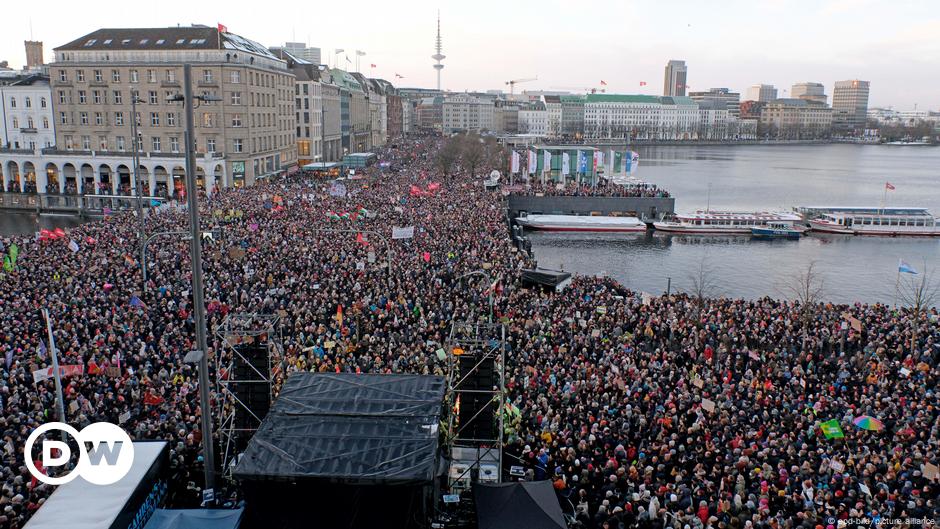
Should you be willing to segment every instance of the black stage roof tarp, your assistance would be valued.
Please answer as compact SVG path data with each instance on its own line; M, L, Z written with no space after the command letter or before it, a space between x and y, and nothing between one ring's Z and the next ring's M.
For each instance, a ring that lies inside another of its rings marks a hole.
M567 525L550 481L493 484L475 484L473 489L479 529L566 529Z
M234 473L235 478L246 480L320 480L348 484L383 484L416 485L431 483L438 472L438 432L446 387L444 377L387 374L293 373L285 383L273 407L250 442Z
M545 286L555 288L571 278L571 273L540 268L534 269L524 269L522 272L522 281L524 286L532 285Z

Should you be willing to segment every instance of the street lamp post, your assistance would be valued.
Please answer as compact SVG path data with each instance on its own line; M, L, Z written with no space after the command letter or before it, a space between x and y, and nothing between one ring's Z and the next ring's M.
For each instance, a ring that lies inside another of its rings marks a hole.
M486 278L488 289L488 296L489 314L488 321L492 324L493 310L493 287L490 275L483 270L475 270L477 271L472 271L455 278L458 282L466 277L473 275L480 275Z
M141 262L143 263L145 259L145 225L143 214L142 197L143 199L142 189L139 172L140 161L139 160L139 151L141 147L138 134L137 123L137 116L136 105L140 101L135 91L131 93L132 112L132 143L133 151L132 156L133 170L136 192L136 211L138 220L139 240L139 249ZM146 273L142 267L143 283L143 291L146 291Z
M190 220L193 309L196 332L199 370L199 381L203 454L205 469L205 485L204 492L215 488L215 463L210 405L208 365L208 354L202 261L202 243L200 235L200 226L195 168L195 143L193 117L193 102L191 64L184 64L184 92L182 96L176 95L171 101L184 101L185 127L185 161L187 202ZM218 97L206 96L197 96L202 102L218 101Z

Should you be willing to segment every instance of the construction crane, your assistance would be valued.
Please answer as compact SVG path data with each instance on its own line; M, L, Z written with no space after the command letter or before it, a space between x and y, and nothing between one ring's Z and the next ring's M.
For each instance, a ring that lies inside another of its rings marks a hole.
M537 80L537 76L533 78L527 78L511 80L506 82L505 84L510 86L510 95L514 95L514 86L518 83L533 81Z

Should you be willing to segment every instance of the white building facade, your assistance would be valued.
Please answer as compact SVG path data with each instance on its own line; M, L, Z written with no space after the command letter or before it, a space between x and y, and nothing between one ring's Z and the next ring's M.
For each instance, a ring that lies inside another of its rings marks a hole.
M2 114L2 127L0 139L0 146L10 149L26 149L30 150L55 147L55 124L50 86L47 79L36 76L30 76L14 84L0 87L0 114Z

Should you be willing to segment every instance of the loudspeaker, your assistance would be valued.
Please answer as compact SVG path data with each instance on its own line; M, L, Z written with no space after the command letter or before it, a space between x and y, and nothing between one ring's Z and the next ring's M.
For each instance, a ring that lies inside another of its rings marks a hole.
M271 403L270 386L268 382L270 374L267 344L253 343L242 343L234 347L238 353L234 359L234 372L230 389L241 404L236 404L234 421L236 430L256 430L260 425L260 419L264 419L270 409ZM251 434L247 431L243 437L246 444Z

